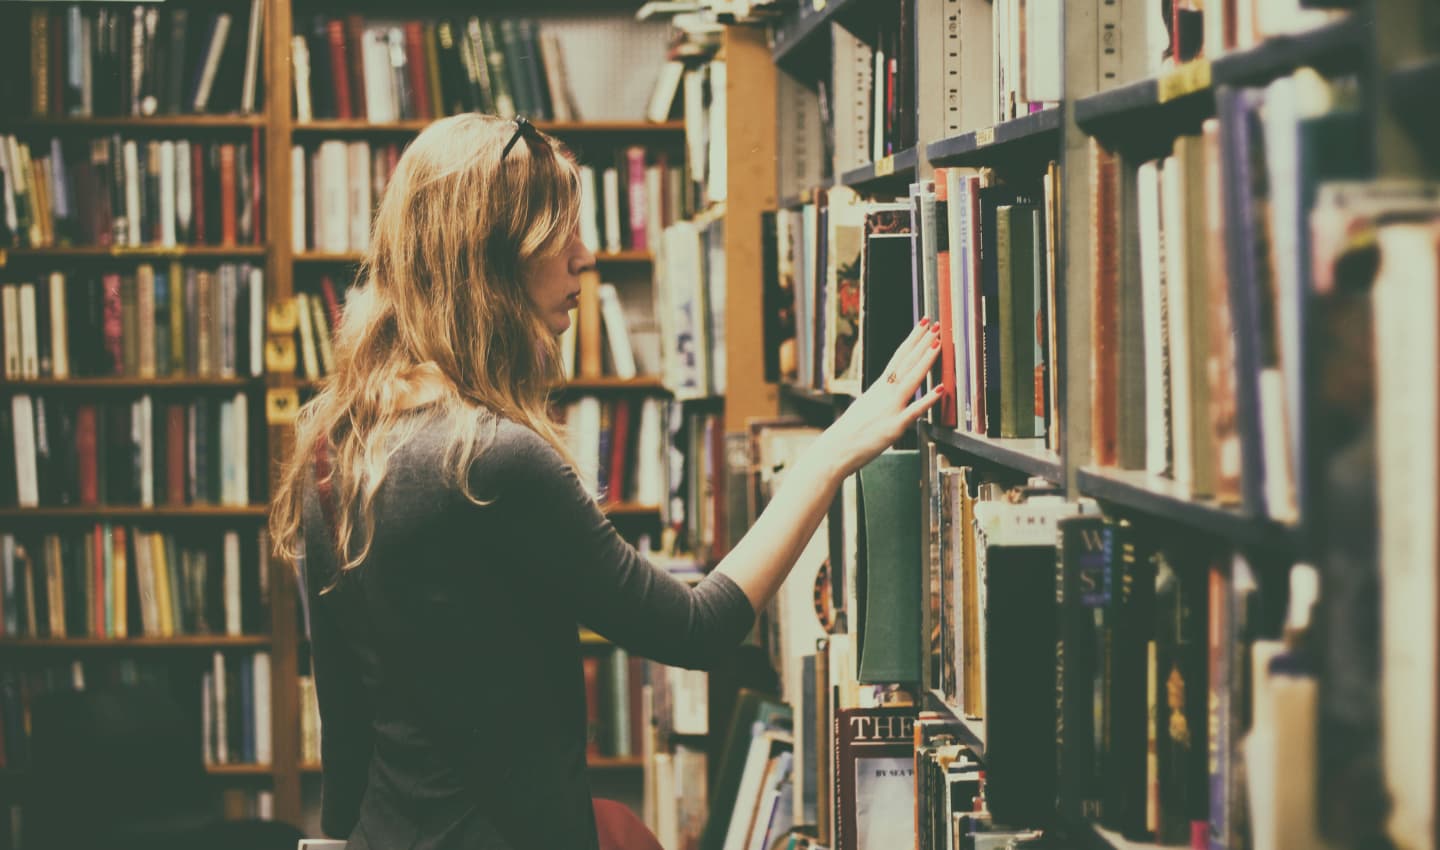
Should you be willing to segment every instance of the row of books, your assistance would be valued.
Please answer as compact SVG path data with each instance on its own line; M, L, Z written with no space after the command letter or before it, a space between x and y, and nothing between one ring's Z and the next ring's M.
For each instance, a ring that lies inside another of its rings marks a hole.
M661 505L666 489L663 448L665 436L665 410L660 400L656 398L603 400L595 396L583 396L566 404L563 412L568 450L577 462L580 478L602 502Z
M374 143L363 141L325 140L310 149L295 144L291 150L292 247L296 252L313 251L332 253L362 252L368 248L372 217L399 159L402 147L399 143Z
M338 290L331 275L321 275L316 290L296 292L293 297L297 322L295 334L297 344L296 375L313 380L332 375L335 368L334 335L339 326L343 301L343 290Z
M640 754L645 730L642 725L641 696L646 676L644 659L630 655L621 647L613 647L603 652L590 652L583 656L582 661L587 710L587 755L594 757L628 758Z
M973 175L938 167L933 180L912 185L908 202L861 201L850 188L833 187L819 201L765 215L767 376L827 393L857 395L879 377L897 346L923 318L941 325L942 354L931 382L942 382L948 393L932 415L938 424L992 437L1042 439L1053 450L1058 443L1058 376L1051 359L1056 345L1056 268L1058 167L1052 163L1039 181L1005 183L987 169Z
M1150 0L1118 12L1123 16L1119 24L1127 32L1144 33L1135 43L1143 47L1143 73L1152 76L1197 58L1214 58L1232 50L1253 48L1266 38L1299 32L1336 20L1348 13L1345 2L1314 4L1298 0L1238 0L1232 3L1206 4L1197 0L1178 0L1174 3ZM1118 64L1121 56L1108 60Z
M164 264L138 263L131 270L101 273L53 271L33 281L0 284L0 331L3 335L4 377L9 380L118 376L148 378L181 375L204 377L259 376L263 374L264 274L262 266L246 263L225 263L206 267L177 261Z
M1305 344L1307 281L1323 274L1309 246L1325 243L1315 218L1320 185L1363 176L1367 128L1362 112L1348 99L1345 81L1330 82L1307 69L1258 89L1228 89L1218 93L1218 117L1207 121L1200 135L1178 137L1168 158L1140 163L1133 170L1092 141L1097 190L1092 194L1095 345L1092 450L1096 464L1141 470L1170 480L1182 496L1208 498L1287 523L1300 519L1305 493L1306 361L1315 355ZM1131 244L1138 247L1138 268L1122 259Z
M723 215L707 214L692 220L677 221L664 230L656 258L656 317L661 330L661 365L664 384L677 399L686 400L723 395L726 387L725 328L725 287L726 283Z
M233 531L176 534L102 523L82 531L36 534L0 535L0 604L5 636L45 639L75 637L167 637L196 634L240 635L261 630L267 583L265 542Z
M723 417L717 413L703 410L687 409L682 402L668 406L665 425L667 438L664 453L669 485L665 492L663 519L667 532L667 545L670 550L688 554L704 563L717 564L735 540L732 529L733 513L727 498L735 494L727 486L727 462Z
M91 9L84 4L30 7L27 22L17 14L7 15L8 49L28 60L28 108L35 117L145 116L196 113L257 112L263 99L262 42L265 2L252 0L248 4L228 3L218 10L138 4Z
M160 665L141 662L132 657L98 659L93 657L83 661L77 658L61 663L50 661L34 665L21 666L12 662L0 669L0 769L25 770L30 764L30 740L33 707L48 694L61 691L82 691L88 688L169 682L171 671Z
M0 245L32 248L82 245L122 247L200 245L260 245L263 231L260 129L254 128L248 141L193 141L184 139L126 138L118 134L81 141L63 141L57 137L34 147L12 135L0 135L0 175L3 179L3 225L0 229Z
M561 360L567 378L592 378L607 375L630 379L642 374L656 374L659 369L660 342L652 311L654 298L647 283L641 304L635 296L622 300L619 287L610 283L595 283L598 275L582 276L579 305L573 314L571 324L561 337Z
M581 165L581 240L593 251L654 251L659 244L662 230L687 215L692 207L687 202L684 171L670 164L670 154L663 150L651 150L638 146L628 146L616 154L613 166L594 163Z
M268 652L229 653L214 651L210 669L202 673L201 690L201 750L205 765L250 764L269 765L273 760L270 656Z
M474 15L464 19L369 21L357 13L341 18L316 16L308 30L292 36L291 55L295 71L296 116L301 122L317 118L363 118L375 122L425 120L465 112L478 111L510 117L519 113L538 120L575 121L580 111L569 83L565 55L556 36L532 18L482 19Z
M249 506L251 499L252 459L249 435L257 425L252 422L250 399L243 392L227 397L174 401L147 395L101 403L17 392L0 409L0 491L0 505L24 507L83 505L128 505L141 506L202 504Z

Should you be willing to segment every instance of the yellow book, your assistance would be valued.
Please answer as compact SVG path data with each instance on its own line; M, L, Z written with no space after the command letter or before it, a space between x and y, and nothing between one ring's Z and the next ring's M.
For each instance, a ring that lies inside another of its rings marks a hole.
M176 625L173 612L171 573L167 559L163 535L157 532L149 535L152 569L154 576L156 607L160 636L169 637L176 635Z
M170 361L172 374L184 374L186 370L186 343L184 319L186 302L185 297L185 280L184 271L179 261L173 261L170 266L169 279L170 283L169 302Z
M127 577L128 573L126 555L126 534L124 526L118 526L113 529L113 551L112 558L113 574L112 593L114 637L123 638L128 637L127 610Z

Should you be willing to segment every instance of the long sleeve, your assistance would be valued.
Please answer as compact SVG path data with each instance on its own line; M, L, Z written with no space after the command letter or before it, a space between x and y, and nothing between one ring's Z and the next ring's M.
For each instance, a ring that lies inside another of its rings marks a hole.
M621 537L587 492L573 469L541 437L520 426L502 422L495 441L479 456L470 474L474 493L491 504L476 506L476 511L493 513L492 520L518 532L506 536L515 542L514 561L548 592L573 610L576 620L630 651L670 665L699 669L710 667L741 641L753 623L755 614L743 592L726 576L713 574L693 588L650 564Z
M353 651L345 645L328 599L313 600L313 667L321 718L322 780L322 828L326 835L336 838L347 838L355 826L364 794L374 742L371 700L363 683Z

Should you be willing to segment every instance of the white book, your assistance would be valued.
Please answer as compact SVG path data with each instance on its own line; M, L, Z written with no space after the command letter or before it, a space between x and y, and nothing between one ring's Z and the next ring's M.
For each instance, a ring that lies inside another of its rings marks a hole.
M596 190L596 177L593 167L583 164L580 168L581 193L580 198L580 234L582 243L592 252L599 252L601 248L598 221L598 210Z
M1022 99L1029 103L1055 103L1063 100L1062 65L1064 56L1062 0L1025 0L1024 14L1025 64L1023 73L1024 87Z
M140 212L141 208L140 195L141 188L138 181L139 159L139 150L136 140L123 141L122 148L125 195L125 216L126 220L125 245L136 246L142 244Z
M1167 339L1163 258L1160 222L1159 163L1153 161L1140 165L1137 176L1138 216L1140 223L1140 251L1145 392L1146 396L1146 468L1151 474L1164 475L1169 471L1169 454L1168 400L1169 384L1166 373Z
M255 724L254 747L256 763L268 765L273 761L271 689L271 661L269 652L257 651L252 658L252 672L254 705L252 714Z
M70 374L68 354L68 326L66 302L66 281L65 274L57 271L50 274L48 280L49 294L49 316L51 343L51 376L57 378L68 378Z
M1416 377L1433 378L1439 350L1434 320L1439 311L1440 252L1434 220L1422 223L1391 223L1380 228L1381 267L1372 294L1374 314L1379 522L1381 609L1381 762L1391 805L1387 823L1390 838L1400 847L1434 847L1436 778L1437 562L1440 558L1436 530L1440 507L1435 485L1440 468L1434 436L1440 428L1436 382Z
M216 759L214 725L215 721L214 710L214 676L212 671L207 670L202 673L201 680L201 715L202 737L202 760L207 765L214 765L218 763Z
M193 178L190 141L180 140L174 143L175 166L174 170L175 188L175 222L177 241L187 243L192 241L194 214L192 187Z
M656 78L655 85L646 108L646 120L653 122L664 122L669 117L675 97L679 90L685 70L685 64L678 60L671 60L664 64Z
M641 405L637 431L636 454L636 501L645 505L660 505L664 498L665 486L663 460L663 429L660 400L647 397Z
M602 173L602 193L604 228L604 247L607 252L618 252L622 250L621 227L619 197L619 176L616 168L605 168Z
M373 123L384 123L396 121L399 117L392 85L392 69L386 31L382 28L370 28L365 30L362 40L362 59L364 92L367 117Z
M17 492L17 503L19 507L39 507L34 408L31 396L22 393L12 396L11 401Z
M150 395L143 395L134 402L132 409L132 439L139 448L140 472L139 476L140 502L142 507L153 507L155 503L153 419L153 404Z
M227 764L231 762L228 744L227 689L226 660L222 652L216 650L212 656L212 669L210 673L212 699L213 703L211 717L213 722L209 733L213 735L214 763L219 764Z
M307 186L312 191L317 187L307 184L305 150L299 145L293 145L291 149L291 210L292 219L291 226L292 252L299 253L306 251L309 246L307 239L308 226L307 221Z
M50 144L50 155L48 159L48 175L50 179L49 193L53 220L66 220L72 218L72 206L70 188L66 167L66 162L59 137L52 137Z
M223 539L223 579L225 626L227 635L237 636L242 634L241 586L241 557L238 531L225 531Z
M201 113L206 111L211 93L223 54L233 17L228 13L221 13L216 16L205 53L199 80L191 105L194 112Z
M734 813L743 813L742 817L732 817L728 826L723 845L723 850L747 850L747 843L753 813L758 807L766 768L772 755L784 748L789 748L789 733L770 730L765 730L751 737L735 799Z
M318 249L327 253L344 253L350 249L348 169L349 154L346 142L339 140L327 140L319 145L319 168L315 176L315 189L318 201L316 215L320 238Z
M704 107L705 83L705 71L703 67L686 70L683 78L686 158L692 180L703 185L708 157L706 149L709 136L707 112Z
M945 75L946 113L946 136L975 130L990 125L993 111L990 105L995 87L993 59L993 18L989 0L946 0L946 35L943 66Z
M296 34L291 38L291 53L293 73L296 120L300 123L307 123L313 120L313 109L310 88L311 70L308 44L304 35Z
M265 327L265 315L264 269L259 266L251 266L248 271L249 281L248 293L250 301L249 351L250 355L249 374L253 377L261 377L264 373L264 360L263 351Z
M600 399L593 396L587 396L578 400L571 408L571 418L567 419L566 425L574 440L575 455L578 466L577 473L589 492L594 495L599 493L598 475L600 463L599 451L602 411Z
M576 362L577 332L576 328L577 316L577 310L571 310L569 314L569 323L566 329L561 335L559 341L559 353L564 379L569 380L574 379Z
M150 378L155 376L156 345L155 300L155 286L154 267L149 263L142 263L137 266L135 279L138 334L138 373L140 377Z
M870 127L868 135L870 146L866 160L873 163L883 158L887 139L884 132L885 120L885 98L873 95L870 99ZM876 94L886 78L888 57L882 49L876 49L873 53L873 63L872 80L876 88Z
M21 324L19 302L19 285L11 283L0 285L0 318L3 318L4 365L4 377L8 380L17 380L23 377L21 366Z
M18 215L14 200L19 192L18 185L18 179L14 176L17 169L12 165L11 148L14 144L14 135L0 135L0 169L9 175L6 191L0 194L0 201L3 201L3 212L6 228L12 233L18 233Z
M542 29L540 33L539 46L554 120L559 123L577 120L572 104L573 98L566 85L565 67L558 40L554 33Z
M164 140L159 143L159 220L161 231L161 244L168 247L177 245L177 208L176 149L174 141Z
M348 210L349 228L349 250L354 251L363 251L368 247L372 206L370 175L371 171L371 151L368 141L355 141L348 144L348 167L347 176L349 200Z
M599 285L599 297L604 333L616 377L625 378L634 378L637 374L636 364L630 339L628 327L617 289L613 284L603 283Z
M20 377L27 379L39 378L38 332L36 292L34 283L21 283L18 290L20 363Z
M646 244L653 251L659 244L661 234L666 223L663 219L663 189L664 177L663 168L658 165L649 165L645 171L644 193L646 208Z
M231 412L234 418L232 433L234 444L232 451L227 454L228 461L234 468L233 504L241 506L249 505L249 428L248 396L244 392L236 394L232 402Z
M242 113L252 113L256 111L256 95L259 82L261 35L263 30L264 8L266 4L260 0L252 0L250 10L240 108Z
M1189 334L1189 300L1187 279L1187 233L1191 223L1188 217L1187 201L1197 202L1201 199L1187 199L1184 195L1184 178L1179 157L1170 156L1162 164L1161 223L1165 268L1164 280L1170 367L1169 371L1171 454L1171 475L1180 493L1188 498L1194 489L1194 440L1191 410L1192 399ZM1204 282L1195 280L1194 285L1203 286Z
M706 170L707 197L711 203L725 201L727 193L727 119L728 109L726 103L727 74L725 61L713 60L709 65L711 100L709 107L707 142L708 163Z
M220 445L219 460L219 469L215 471L220 477L220 504L225 505L234 505L234 467L233 456L235 452L233 400L225 399L218 404L218 432Z

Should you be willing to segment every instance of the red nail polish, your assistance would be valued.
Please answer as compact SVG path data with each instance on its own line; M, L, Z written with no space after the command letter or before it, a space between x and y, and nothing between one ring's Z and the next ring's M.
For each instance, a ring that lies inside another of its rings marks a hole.
M927 317L921 319L920 324L923 327L930 325L930 319Z
M931 326L931 331L938 334L942 330L938 322Z
M935 339L932 344L932 348L939 348L941 345L941 340Z

